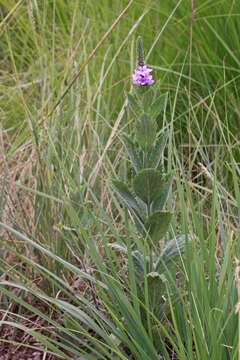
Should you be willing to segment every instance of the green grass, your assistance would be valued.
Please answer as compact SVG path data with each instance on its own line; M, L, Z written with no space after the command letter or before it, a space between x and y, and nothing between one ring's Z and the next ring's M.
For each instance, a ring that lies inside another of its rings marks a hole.
M1 228L5 231L1 236L1 307L6 315L0 322L22 329L37 338L48 352L70 360L74 355L88 359L160 359L171 359L170 349L174 349L177 359L238 359L238 320L235 310L238 295L235 286L235 258L239 257L239 228L240 206L239 167L240 157L239 146L240 4L236 1L203 1L196 5L194 22L190 1L183 0L173 5L171 1L134 1L111 31L110 27L127 5L127 1L13 1L0 0L0 69L0 100L1 138L4 142L1 160ZM145 251L126 212L121 206L108 181L114 176L130 180L129 164L119 138L123 130L133 135L133 122L124 112L125 96L131 89L130 75L135 63L135 39L140 33L143 38L146 55L163 92L168 92L168 106L159 127L170 127L170 136L165 154L167 166L174 171L173 191L167 207L175 209L176 216L173 221L170 235L181 233L189 234L193 240L176 268L167 269L166 297L166 312L160 320L148 311L148 292L146 287L144 299L139 300L136 289L136 280L130 262L128 266L108 245L113 242L129 244L133 241ZM25 327L23 320L31 314L35 314L45 321L45 333ZM139 311L140 305L145 307L148 317L148 327L144 328ZM17 216L12 210L6 214L6 201L16 205ZM71 286L77 278L81 278L80 289L76 290ZM15 262L10 261L7 252L14 253ZM39 304L47 304L49 311L45 313ZM25 199L30 201L33 211L26 207ZM27 294L32 294L32 300L28 301Z

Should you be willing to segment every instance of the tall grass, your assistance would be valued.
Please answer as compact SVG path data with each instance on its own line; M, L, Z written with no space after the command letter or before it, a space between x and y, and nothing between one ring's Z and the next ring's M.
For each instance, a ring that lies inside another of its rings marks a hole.
M36 1L18 2L1 0L0 4L1 68L1 182L1 301L4 314L0 322L23 330L43 343L43 352L53 353L63 359L71 359L75 356L87 359L159 359L160 355L164 359L237 359L238 343L237 318L235 307L237 300L234 277L235 257L239 257L239 227L240 205L239 172L239 108L238 104L239 66L239 30L240 5L235 1L204 1L196 5L194 19L190 2L183 0L173 5L171 1L133 1L112 31L110 27L128 5L128 1ZM125 95L131 88L129 76L134 65L134 45L136 33L143 36L149 64L154 68L154 76L161 80L161 91L168 92L168 106L159 127L168 125L171 131L165 155L169 168L174 170L174 191L167 206L175 208L176 214L170 234L187 233L193 240L175 270L169 268L164 290L166 309L161 318L156 318L149 310L147 297L140 299L136 290L136 280L131 264L113 251L109 244L115 242L127 244L130 252L130 238L140 247L134 226L128 220L128 214L121 208L108 180L115 175L130 179L130 169L119 138L123 130L133 133L133 123L125 115ZM25 326L23 320L28 318L31 313L44 321L44 333ZM148 318L148 328L144 327L139 312L139 306L145 307ZM107 32L105 42L100 41ZM26 206L26 198L31 206Z

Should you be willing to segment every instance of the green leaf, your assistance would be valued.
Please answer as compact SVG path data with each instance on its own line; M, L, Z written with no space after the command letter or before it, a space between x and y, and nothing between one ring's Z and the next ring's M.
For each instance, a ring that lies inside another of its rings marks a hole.
M137 120L136 125L136 138L138 143L142 148L142 149L146 151L154 142L156 138L157 129L157 125L155 121L154 121L145 114L144 114Z
M133 188L136 195L142 200L149 205L159 196L159 192L160 192L163 185L163 179L161 174L160 171L153 169L145 169L141 171L135 176L135 177L133 181Z
M136 87L136 97L137 97L141 107L144 111L144 112L148 113L150 109L156 98L157 92L155 86L144 86L140 87Z
M160 135L155 144L153 145L148 153L148 167L157 169L162 161L161 161L163 158L163 153L166 145L167 139L167 134L165 131L164 133Z
M147 276L147 280L148 282L149 294L152 290L156 289L160 290L160 288L162 285L162 284L167 282L167 279L164 274L160 274L157 272L151 271L153 272L148 273ZM160 294L158 294L159 296L160 298Z
M136 250L132 252L132 255L133 263L136 275L137 278L140 282L143 281L144 275L144 259L142 253L137 250Z
M146 221L145 224L146 231L148 232L151 238L154 242L157 242L162 239L165 235L169 227L172 217L172 213L170 212L156 211L156 212L149 216Z
M167 103L168 93L167 93L160 95L151 105L149 108L148 113L151 117L152 119L156 119L163 111L165 111Z
M141 281L143 281L144 273L144 259L142 253L137 250L135 250L131 252L135 274L139 282L139 286ZM119 243L112 243L108 245L110 246L109 247L117 253L118 253L126 255L128 254L128 250L126 246L118 244Z
M167 242L162 250L162 251L160 256L163 258L168 259L171 257L173 257L180 254L184 249L186 242L186 236L184 235L180 235L175 238L171 240L167 241Z
M139 215L140 215L140 210L137 202L134 196L123 182L119 180L113 179L112 182L113 186L118 194L125 204L129 209L130 210Z
M144 227L142 218L141 213L141 209L140 209L136 200L134 196L129 190L127 186L122 182L118 180L114 179L113 178L112 183L114 188L123 202L127 207L133 216L134 221L137 228L140 232L142 232Z
M151 211L154 212L158 210L162 210L166 202L169 192L172 182L172 178L171 174L167 175L162 179L161 187L158 195L154 200L152 204Z
M185 250L186 240L186 236L184 235L180 235L175 238L166 242L165 246L164 246L158 259L155 264L155 270L158 271L162 263L162 262L167 263L177 256L179 256Z
M132 140L126 135L123 135L122 137L122 141L129 157L131 161L133 166L136 173L142 168L141 160L139 155L135 148L136 148L136 146Z
M165 295L165 284L167 281L166 277L162 274L160 274L157 272L151 272L147 274L148 290L150 305L151 309L153 312L155 316L160 316L159 315L163 310L163 306L165 302L163 295Z
M109 247L117 253L121 253L126 255L127 253L127 247L123 245L121 245L117 243L111 243L107 245L109 246Z
M180 235L175 238L171 240L167 241L160 255L162 259L169 259L178 255L184 250L186 242L186 236L184 235Z
M145 218L147 215L147 210L148 212L147 205L144 201L142 201L137 195L136 198L138 205L141 210L141 215L142 219L146 219Z
M143 111L143 109L138 100L137 97L131 94L128 94L127 97L128 98L128 102L130 109L134 115L140 115Z

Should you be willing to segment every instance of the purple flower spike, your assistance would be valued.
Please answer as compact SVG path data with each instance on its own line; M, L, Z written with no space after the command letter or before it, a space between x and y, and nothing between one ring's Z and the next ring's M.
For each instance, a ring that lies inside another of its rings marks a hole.
M133 84L139 86L146 86L151 85L155 82L154 81L151 74L152 69L149 68L145 65L139 65L135 70L132 76Z

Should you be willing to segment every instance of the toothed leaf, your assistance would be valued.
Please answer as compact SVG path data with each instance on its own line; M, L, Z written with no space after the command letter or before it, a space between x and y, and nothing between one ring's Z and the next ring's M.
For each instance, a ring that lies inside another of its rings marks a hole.
M186 243L186 236L184 235L180 235L175 238L166 242L165 246L164 246L158 259L155 264L155 268L158 272L163 262L166 264L170 261L184 252Z
M153 242L157 242L160 240L165 236L170 224L172 217L172 213L170 212L156 211L156 212L149 216L146 221L145 224L146 231L148 232Z
M164 183L163 182L163 178L160 172L154 169L145 169L141 171L135 176L135 177L133 181L133 188L136 195L147 204L150 205L154 199L158 197L162 187Z
M129 157L131 161L133 166L136 173L142 168L141 160L139 155L136 149L136 145L134 143L127 135L123 135L122 137L122 141Z
M166 92L165 94L161 95L154 100L154 101L149 108L148 112L152 119L156 119L163 111L165 111L167 103L167 99L168 95Z
M122 182L118 180L114 179L112 182L114 188L123 202L127 207L133 216L134 221L137 228L141 233L143 230L143 222L141 214L141 210L134 196L129 190L127 186Z
M127 95L128 101L128 102L130 109L134 115L139 115L143 112L142 107L141 107L139 102L136 96L132 95L133 94L129 94Z
M159 137L156 141L156 142L151 148L148 152L148 167L157 169L162 162L163 158L163 155L167 140L167 135L168 134L164 133L159 136Z
M166 175L162 181L161 187L159 191L158 195L154 200L152 204L152 209L151 207L152 212L154 212L158 210L162 210L165 204L168 197L169 192L171 187L172 181L172 176L170 175Z
M136 138L139 145L146 151L152 144L155 140L156 139L157 127L156 121L154 121L145 114L143 114L136 122Z

